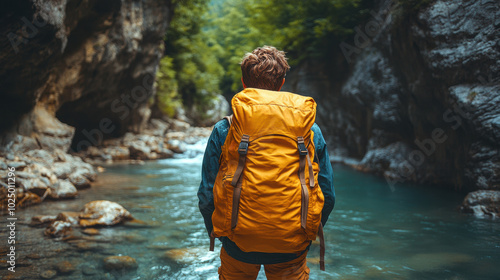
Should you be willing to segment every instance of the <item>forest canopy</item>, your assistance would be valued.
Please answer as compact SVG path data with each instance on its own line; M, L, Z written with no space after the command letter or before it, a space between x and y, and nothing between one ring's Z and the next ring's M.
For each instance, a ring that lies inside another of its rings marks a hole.
M241 76L239 63L244 54L262 45L272 45L286 52L292 67L300 64L303 60L314 57L328 57L333 52L339 52L339 43L354 33L354 27L367 18L372 2L360 0L313 0L309 1L295 0L210 0L176 0L174 14L165 38L165 50L157 76L158 106L166 115L173 116L177 106L183 105L188 108L194 106L203 112L217 94L222 94L228 99L242 88L240 80Z

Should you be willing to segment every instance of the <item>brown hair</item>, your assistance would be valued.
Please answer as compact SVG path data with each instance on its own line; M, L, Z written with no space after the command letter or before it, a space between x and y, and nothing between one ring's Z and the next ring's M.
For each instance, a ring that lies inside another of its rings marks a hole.
M249 53L245 54L241 62L241 68L243 81L247 87L260 88L270 90L279 90L286 73L290 68L287 62L287 58L285 56L285 52L277 50L275 47L269 46L264 46L256 49Z

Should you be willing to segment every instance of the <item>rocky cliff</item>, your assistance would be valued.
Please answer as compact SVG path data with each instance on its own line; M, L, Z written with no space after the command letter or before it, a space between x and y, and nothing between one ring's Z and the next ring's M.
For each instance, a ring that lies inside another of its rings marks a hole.
M3 146L12 140L13 135L33 136L44 149L51 145L64 149L71 143L73 149L80 149L99 142L104 138L121 135L128 131L138 131L148 115L148 99L152 94L152 88L157 66L162 53L163 39L170 17L170 1L145 0L141 1L124 0L99 1L95 0L20 0L4 5L0 11L2 28L0 62L1 106L0 127L3 137ZM43 141L48 137L61 139L57 141Z
M86 151L88 147L102 144L105 139L145 130L150 114L150 98L154 93L153 83L159 61L163 52L163 40L172 12L172 1L138 0L18 0L0 4L0 22L3 28L0 38L0 99L0 159L1 173L0 204L3 204L9 185L7 167L15 167L17 192L20 205L43 200L47 196L54 198L75 197L77 188L88 187L96 175L94 168L77 157L66 153ZM155 157L172 155L156 138L158 145L143 150ZM161 140L165 129L165 123L157 129ZM129 145L146 145L140 139ZM127 139L137 139L133 134ZM136 154L127 153L131 158Z
M345 161L361 169L383 175L391 186L400 182L409 181L442 185L468 191L483 189L500 190L500 63L500 3L494 0L476 1L459 0L447 1L432 1L416 10L409 10L399 6L396 1L378 1L378 9L371 11L371 19L357 28L354 37L339 44L339 48L332 51L332 61L308 61L297 67L287 77L287 90L311 95L319 101L317 121L321 126L330 143L331 154L337 159Z

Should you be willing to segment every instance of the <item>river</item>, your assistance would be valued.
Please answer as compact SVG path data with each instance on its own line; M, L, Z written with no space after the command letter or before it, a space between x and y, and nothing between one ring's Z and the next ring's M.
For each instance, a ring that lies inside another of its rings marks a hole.
M7 272L5 262L0 263L2 269L0 273L7 279L41 279L38 275L64 261L70 261L74 266L74 271L67 275L58 275L53 279L217 279L218 254L207 251L209 242L201 215L198 210L196 194L200 178L200 169L204 142L189 146L189 153L170 159L147 162L142 165L127 165L119 164L108 167L91 189L80 191L78 199L46 202L17 212L17 262L16 273ZM500 222L489 219L479 219L460 213L458 209L464 195L450 190L406 184L391 189L385 180L368 174L364 174L341 165L334 165L334 181L337 198L337 204L325 228L326 247L326 272L320 271L317 263L319 252L318 245L313 243L309 258L312 279L498 279L500 272ZM28 225L32 215L55 215L62 211L79 211L86 202L101 199L111 200L119 203L129 210L135 218L146 221L147 225L123 225L99 228L100 233L97 237L67 242L43 236L44 227L33 227ZM138 269L127 272L108 272L103 267L103 259L111 255L127 255L137 259ZM0 237L6 236L6 218L2 218ZM266 279L262 269L258 279ZM220 249L220 242L216 241L216 252Z

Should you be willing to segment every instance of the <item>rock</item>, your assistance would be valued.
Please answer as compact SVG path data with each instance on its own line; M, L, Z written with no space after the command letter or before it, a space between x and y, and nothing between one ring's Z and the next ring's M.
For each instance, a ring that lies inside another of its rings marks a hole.
M170 126L168 123L162 120L158 119L151 119L147 126L146 130L141 133L161 137L163 137L169 128Z
M38 195L39 196L43 196L47 190L48 188L47 184L51 184L46 180L42 180L42 178L33 178L27 179L17 178L16 182L17 182L18 186L24 190L26 192L30 192Z
M76 249L79 251L102 251L103 249L103 248L102 244L92 243L94 242L89 242L83 241L85 242L78 242L76 245Z
M356 34L344 42L357 51L345 53L340 48L330 54L331 58L325 61L318 59L307 59L288 73L283 90L312 96L317 102L317 121L328 144L330 156L349 158L362 162L359 169L385 176L395 183L406 182L430 183L439 186L449 186L468 191L487 189L500 190L500 96L500 78L493 73L500 73L500 57L498 23L498 1L474 1L458 0L451 3L444 0L429 1L410 11L403 5L395 5L393 0L378 1L373 11L377 16L367 24L361 25L361 31L380 17L381 26L372 34L367 36L366 44L360 46L355 44L355 39L364 35ZM332 63L338 66L332 70Z
M41 278L44 279L50 279L54 278L57 274L58 273L54 270L47 270L43 272L40 275Z
M6 163L2 162L5 170L6 169L9 167L13 167L17 169L23 168L27 166L26 162L22 161L9 161Z
M51 191L49 195L50 197L54 199L69 198L73 198L77 196L77 190L74 185L70 182L66 180L59 180L57 183L50 187Z
M58 149L66 151L70 148L71 143L75 130L76 129L60 121L54 117L53 113L48 111L44 106L36 106L31 113L31 121L33 125L33 130L36 134L35 137L41 148L51 151Z
M187 117L193 120L194 124L198 126L209 126L213 125L227 115L229 111L229 104L225 98L221 95L216 95L214 99L210 100L209 104L202 104L202 106L193 106L188 112ZM176 129L179 130L188 129L186 128Z
M137 269L138 265L135 259L129 256L109 256L111 257L107 257L103 260L105 269L108 270L128 270Z
M38 216L33 216L31 219L31 224L34 225L38 225L47 223L55 221L57 216L49 215L36 215Z
M463 212L469 213L473 213L475 216L480 217L488 216L495 217L500 217L500 191L488 190L480 190L469 193L464 200L461 208Z
M71 224L72 226L80 224L79 223L79 212L62 212L57 215L55 220L60 221L67 222Z
M170 122L171 129L174 131L183 131L187 130L190 126L190 124L184 121L179 120L175 119L171 119Z
M97 273L97 269L94 265L88 264L84 264L81 266L82 274L89 276L94 275Z
M61 237L68 236L72 233L71 223L62 221L54 221L48 226L44 232L46 236L47 235L51 237Z
M102 148L102 152L110 156L114 161L117 160L126 160L130 158L130 152L129 148L120 145L119 146L115 146L107 147Z
M143 142L142 142L136 141L138 142L133 142L129 144L130 158L135 159L147 159L150 157L151 149Z
M66 162L56 162L52 164L51 171L60 179L67 179L72 172L73 170L72 165Z
M43 180L44 180L44 177L47 181L48 179L47 184L55 184L58 180L56 175L49 169L45 166L41 164L37 163L33 163L23 170L25 172L30 173Z
M181 263L188 264L196 262L201 262L211 260L217 258L218 254L214 252L208 252L201 247L194 247L192 248L172 249L164 252L163 257L166 258L171 259L177 262Z
M53 165L54 161L54 159L51 153L46 150L40 149L34 149L36 150L31 150L25 153L24 155L26 156L45 167L49 168Z
M459 253L453 253L441 252L439 253L422 253L416 254L408 259L402 259L404 265L418 271L435 271L441 269L445 267L449 267L453 265L457 265L469 263L474 259L470 255Z
M78 189L90 188L91 183L88 177L88 171L83 169L79 169L69 175L69 181Z
M60 263L56 264L56 268L59 273L64 274L69 274L73 273L76 269L74 265L71 262L67 261L61 261Z
M186 152L186 145L185 143L180 141L181 140L173 139L167 141L167 148L175 153L182 153Z
M94 228L86 228L82 230L82 234L83 233L87 235L98 235L100 234L99 230L98 230Z
M37 204L42 202L42 198L41 197L34 193L28 192L20 192L18 195L18 206L22 208L30 205ZM48 188L47 191L49 191Z
M127 220L131 220L134 218L132 216L127 210L117 203L109 201L103 200L93 201L86 204L80 215L80 222L79 222L82 227L86 227L100 225L114 225L122 222Z

